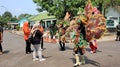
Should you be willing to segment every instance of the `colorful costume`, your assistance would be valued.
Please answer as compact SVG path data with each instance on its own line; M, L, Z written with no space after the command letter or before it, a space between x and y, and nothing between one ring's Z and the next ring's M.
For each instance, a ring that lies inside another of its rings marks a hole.
M75 48L81 47L79 48L86 46L87 46L87 41L83 38L83 34L81 32L79 37L78 35L79 42L75 45Z
M74 45L74 49L76 62L74 65L75 67L81 64L85 64L84 54L85 52L85 47L87 46L87 42L85 38L85 35L82 34L86 34L85 33L84 29L85 30L83 23L79 23L81 24L78 24L78 28L73 32L72 38Z
M96 7L93 7L90 0L88 0L88 2L85 8L85 17L87 18L86 21L86 33L87 35L86 36L88 41L92 41L91 40L102 38L101 37L104 33L106 30L106 21L103 15L101 14L100 13L97 9Z
M65 34L66 36L65 32L68 33L72 32L71 35L72 35L71 37L74 44L74 48L76 63L73 65L76 67L76 66L82 64L80 63L85 64L84 55L84 51L85 53L84 49L86 45L87 47L87 42L91 42L93 40L99 39L104 33L106 30L106 23L105 23L106 21L103 15L101 15L99 11L94 7L92 5L90 0L88 0L88 4L87 2L85 9L85 14L83 15L81 15L73 20L71 20L73 21L68 24L70 24L69 27L65 27L65 29L63 28L65 23L63 22L62 24L64 25L60 27L59 30L59 38L60 36L59 41L59 43L62 49L61 43L65 43ZM68 20L70 16L67 12L66 15L64 19L64 20ZM79 25L78 21L79 23L80 21L80 27ZM79 61L79 59L81 56L81 58ZM80 55L79 57L79 53ZM81 59L81 62L80 61Z
M64 52L65 48L65 40L66 42L65 35L65 27L64 29L63 24L60 24L60 27L58 27L59 31L58 30L59 34L59 40L60 50L63 50Z
M89 45L91 49L91 53L95 53L97 49L97 41L96 40L92 40L88 43L91 45Z
M84 38L89 42L94 46L94 49L91 45L91 50L93 50L93 51L97 49L97 44L95 40L101 38L101 37L104 33L106 30L106 22L105 24L106 21L103 15L101 14L100 13L96 8L97 7L93 7L90 0L88 0L88 3L86 4L85 11L85 15L81 15L78 17L78 21L79 19L83 22L81 23L84 23L86 28L85 31L86 35L84 35L84 33L81 35L81 32L80 35L75 37L74 41L75 47L74 48L76 60L76 64L74 66L80 65L80 59L79 61L78 51L82 57L84 53L83 54L84 51L83 50L85 45L86 47L87 43L84 39ZM84 36L83 38L83 34Z
M86 25L86 38L90 45L91 51L91 53L95 53L97 48L97 44L96 39L102 38L100 37L105 33L106 29L106 20L102 14L100 14L100 13L97 9L96 7L93 7L90 0L88 0L88 2L85 8L85 13L86 23L85 21Z

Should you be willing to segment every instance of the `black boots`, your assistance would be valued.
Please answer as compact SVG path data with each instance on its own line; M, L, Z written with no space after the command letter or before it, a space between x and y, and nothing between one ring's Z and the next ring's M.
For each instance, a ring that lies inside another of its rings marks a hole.
M62 43L60 40L59 42L61 52L62 51L66 50L65 49L65 43Z

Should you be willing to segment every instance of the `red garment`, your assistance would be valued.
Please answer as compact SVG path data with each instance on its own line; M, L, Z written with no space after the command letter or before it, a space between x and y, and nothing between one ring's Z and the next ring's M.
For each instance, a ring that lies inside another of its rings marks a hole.
M27 22L26 21L23 25L24 38L26 40L28 40L31 30L29 27L29 23Z
M96 40L94 40L90 42L90 47L92 52L93 50L93 54L95 52L97 48L97 44Z

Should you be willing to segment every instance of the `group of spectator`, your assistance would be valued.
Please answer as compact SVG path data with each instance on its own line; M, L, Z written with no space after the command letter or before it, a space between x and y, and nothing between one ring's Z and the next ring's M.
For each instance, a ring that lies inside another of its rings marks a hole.
M24 39L26 43L26 54L30 54L32 52L31 47L31 43L29 39L30 35L32 35L33 36L34 34L34 43L32 43L33 47L33 61L38 60L43 61L47 59L42 58L42 54L43 44L43 37L42 36L44 32L44 30L40 23L40 22L33 25L32 29L31 30L30 26L28 22L24 22L23 26L24 38ZM37 56L38 54L38 58ZM40 44L41 44L41 45L40 46Z

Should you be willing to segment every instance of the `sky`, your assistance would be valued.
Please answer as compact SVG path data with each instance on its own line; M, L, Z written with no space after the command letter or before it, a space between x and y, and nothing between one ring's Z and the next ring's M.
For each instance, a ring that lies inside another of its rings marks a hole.
M27 13L33 15L35 15L39 13L36 9L37 7L37 5L32 1L34 0L0 0L0 15L1 15L6 11L10 11L8 12L12 13L13 16L17 16L17 17L21 14Z

